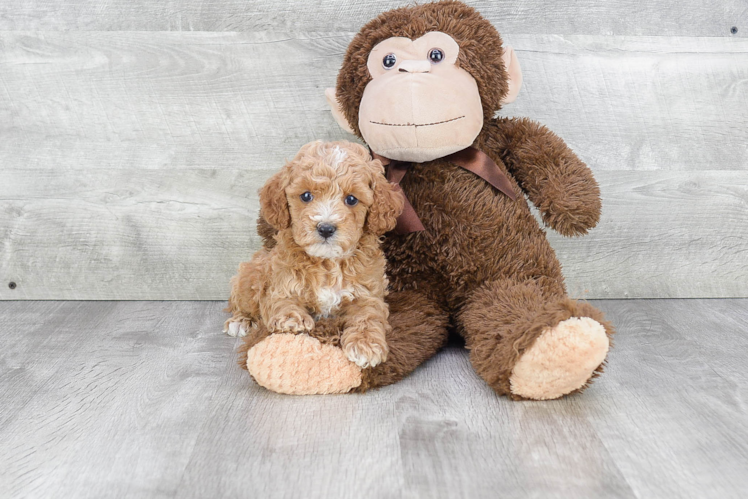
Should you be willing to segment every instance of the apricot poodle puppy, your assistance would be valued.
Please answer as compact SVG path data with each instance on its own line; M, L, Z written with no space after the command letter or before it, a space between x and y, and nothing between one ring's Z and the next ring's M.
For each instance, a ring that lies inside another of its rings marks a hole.
M288 333L299 334L310 332L319 318L336 317L342 326L341 345L348 359L363 368L375 366L387 360L388 350L386 338L391 329L388 322L389 311L384 299L386 293L385 258L380 246L380 237L395 226L404 202L400 191L386 180L381 162L372 159L367 149L362 146L344 141L329 143L318 141L305 145L293 159L268 181L260 191L261 215L278 231L272 244L255 253L251 261L241 264L237 275L233 279L228 311L234 315L225 324L230 335L246 335L248 329L264 325L270 333Z

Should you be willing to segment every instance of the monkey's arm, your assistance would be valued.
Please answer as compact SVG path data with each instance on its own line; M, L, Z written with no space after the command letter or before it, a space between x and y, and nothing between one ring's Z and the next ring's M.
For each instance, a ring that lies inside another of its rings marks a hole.
M600 216L601 203L599 187L590 170L559 137L542 125L525 118L499 118L493 122L486 146L500 153L502 159L531 201L540 211L544 222L562 235L575 236L584 234L596 225Z

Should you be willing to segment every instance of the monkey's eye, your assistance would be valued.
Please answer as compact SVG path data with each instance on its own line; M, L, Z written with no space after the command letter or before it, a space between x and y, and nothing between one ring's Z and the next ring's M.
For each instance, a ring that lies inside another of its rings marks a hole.
M355 196L348 194L345 199L345 204L352 207L356 205L359 201Z
M305 192L300 195L300 199L305 203L306 203L310 202L313 198L313 195L308 191L306 192Z
M384 56L383 61L382 63L384 68L388 70L393 68L395 65L397 60L395 54L391 53Z
M429 52L428 56L431 62L435 64L436 64L440 63L443 59L444 57L444 53L441 49L437 48L432 48Z

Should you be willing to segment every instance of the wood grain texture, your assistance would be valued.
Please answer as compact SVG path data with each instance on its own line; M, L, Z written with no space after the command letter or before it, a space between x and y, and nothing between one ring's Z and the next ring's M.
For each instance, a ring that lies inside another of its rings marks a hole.
M495 395L471 369L466 351L455 342L399 384L362 395L295 397L274 394L258 387L236 364L236 340L220 334L223 302L0 302L0 443L0 497L495 497L744 497L748 492L748 419L744 403L748 391L747 360L748 299L706 300L625 300L593 301L617 326L616 344L603 377L585 393L553 402L513 402Z
M24 170L4 172L7 183L0 190L0 196L10 208L0 214L0 233L6 243L2 258L5 279L17 282L16 290L0 286L0 298L110 299L154 299L184 300L194 297L227 298L229 280L240 261L250 259L252 250L261 244L253 229L258 207L256 187L271 172L230 169L111 170L67 171L64 179L54 170L37 170L33 178ZM745 255L748 239L748 171L695 172L602 172L598 173L605 202L603 218L599 226L583 239L568 239L548 231L564 268L570 293L577 297L682 297L697 293L713 296L739 296L747 293L748 276ZM23 200L12 195L19 191L29 193Z
M19 283L15 291L0 285L0 299L220 299L226 296L228 278L258 245L253 228L257 210L256 192L266 178L303 144L314 139L350 138L334 125L323 98L324 87L331 86L351 34L247 33L0 32L0 280ZM527 116L550 126L591 166L601 184L604 198L602 224L586 239L566 240L551 234L573 295L591 298L748 296L746 189L748 182L748 42L738 38L628 37L509 35L505 37L518 51L525 75L525 87L518 100L501 113L508 116Z
M370 19L387 10L413 3L406 0L321 0L300 2L291 0L162 0L158 2L143 0L110 0L104 3L93 0L7 0L0 4L0 30L54 30L131 31L300 31L349 32L356 31ZM557 2L550 0L507 0L499 2L466 0L504 32L531 34L669 35L701 36L745 36L748 31L748 10L742 0L722 0L718 2L706 2L695 0L660 0L654 1L628 0ZM733 25L742 28L734 35L729 31Z
M324 89L333 85L350 37L346 35L263 33L0 33L0 133L0 156L5 166L89 168L234 167L276 167L305 143L318 138L349 137L334 124L324 99ZM526 116L544 123L564 138L596 170L688 170L743 169L748 163L748 116L740 110L748 109L748 40L733 39L642 37L576 37L507 35L505 39L517 49L524 73L524 87L517 100L501 112L508 116Z

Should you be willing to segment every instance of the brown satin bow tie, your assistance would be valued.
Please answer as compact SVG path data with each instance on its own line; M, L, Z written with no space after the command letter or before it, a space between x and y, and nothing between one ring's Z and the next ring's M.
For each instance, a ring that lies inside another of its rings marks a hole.
M509 196L512 200L516 200L517 196L511 186L510 180L489 156L477 148L469 147L465 149L444 157L444 159L479 176L500 191ZM398 218L394 232L398 234L407 234L413 232L421 231L425 229L414 209L406 197L403 212ZM387 180L393 183L401 190L399 184L405 175L411 163L388 159L371 151L372 157L381 161L386 168L386 174Z

